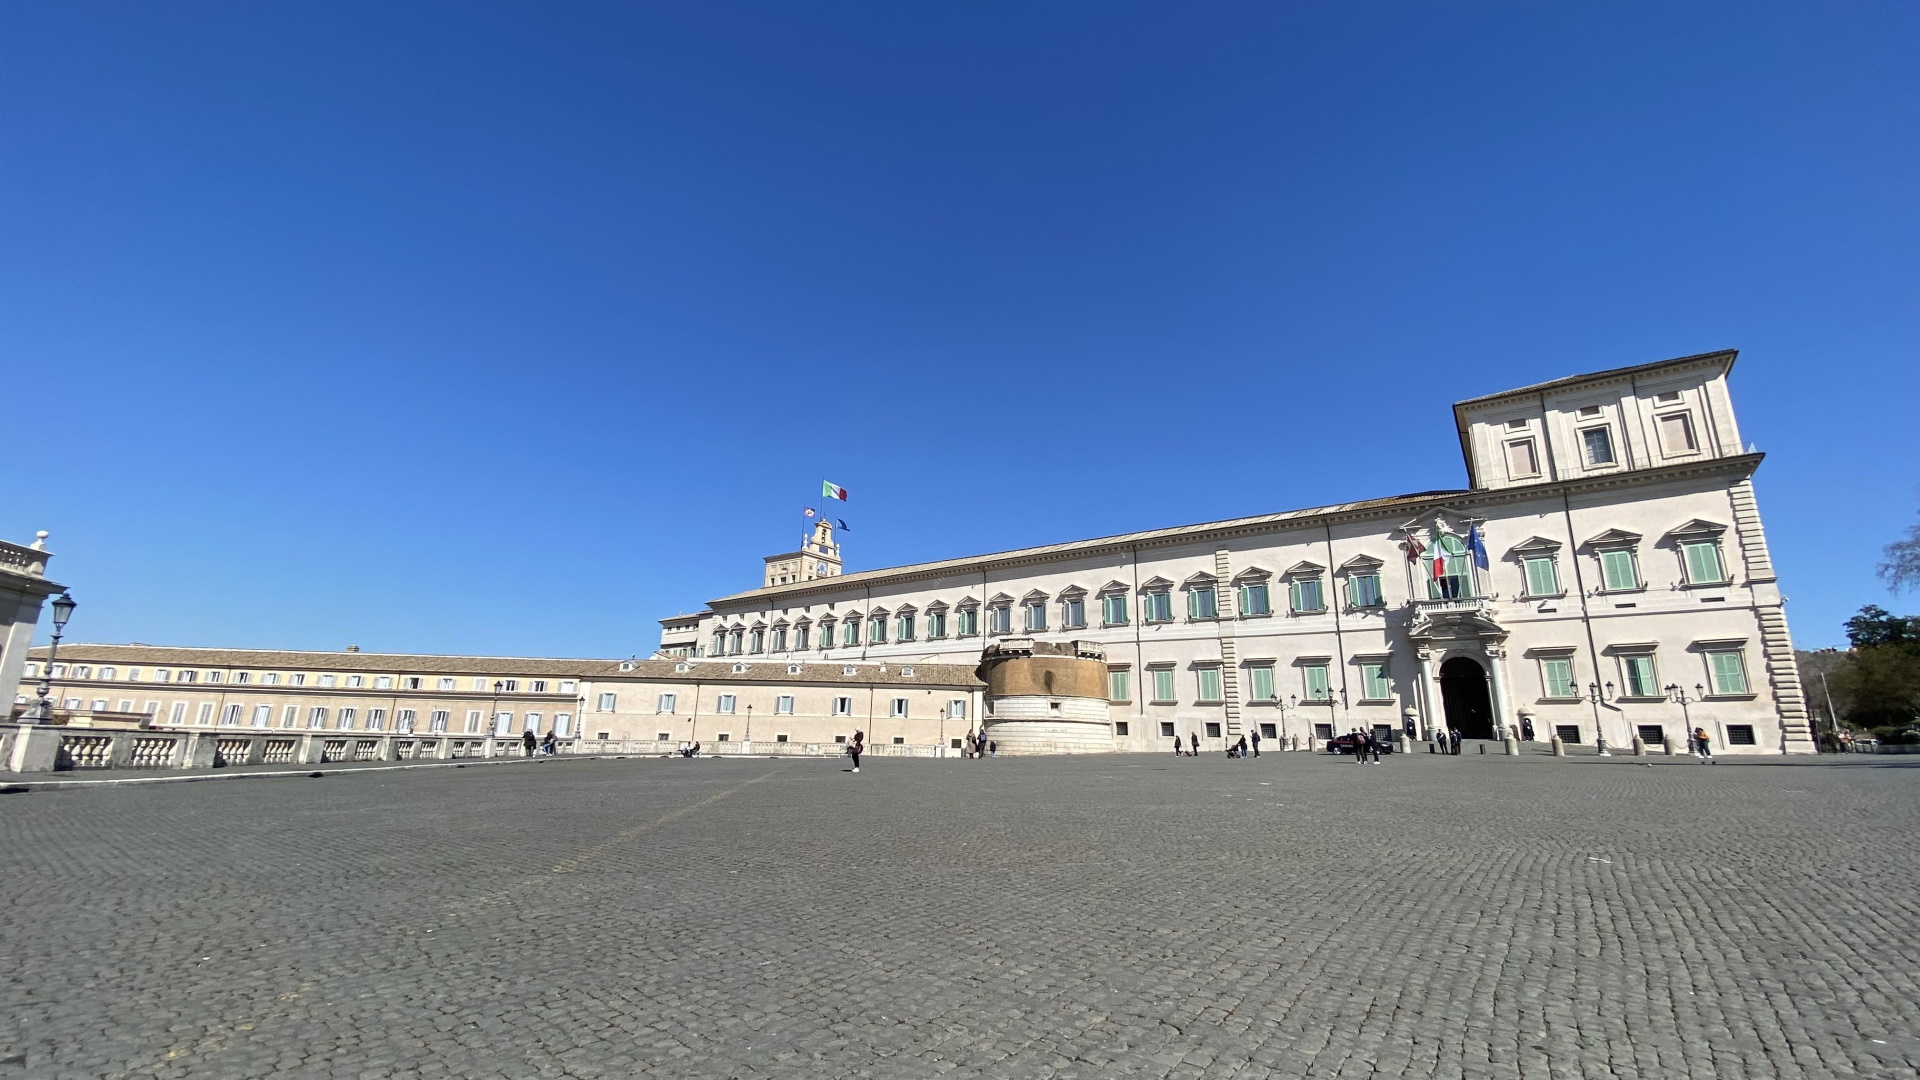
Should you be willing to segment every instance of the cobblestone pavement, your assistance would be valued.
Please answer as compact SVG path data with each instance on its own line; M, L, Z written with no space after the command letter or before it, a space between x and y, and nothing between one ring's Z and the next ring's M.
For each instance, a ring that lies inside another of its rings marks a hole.
M1903 758L1741 763L1396 755L1377 766L1292 753L1246 762L1142 756L974 761L874 760L856 777L839 760L611 761L44 792L0 798L0 1077L1166 1077L1804 1077L1916 1075L1920 773Z

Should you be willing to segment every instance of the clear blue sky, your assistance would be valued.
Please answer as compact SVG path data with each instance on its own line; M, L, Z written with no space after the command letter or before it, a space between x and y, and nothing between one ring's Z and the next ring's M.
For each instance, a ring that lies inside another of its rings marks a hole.
M91 641L568 655L646 654L660 618L757 583L761 556L794 546L823 477L851 488L845 555L857 569L1465 483L1448 407L1454 399L1581 371L1738 346L1734 391L1746 435L1770 453L1757 485L1799 644L1832 645L1853 608L1890 599L1871 571L1920 501L1913 414L1920 397L1920 7L1909 4L1415 4L13 4L0 34L0 345L12 428L0 477L0 534L19 543L44 527L81 605L71 636Z

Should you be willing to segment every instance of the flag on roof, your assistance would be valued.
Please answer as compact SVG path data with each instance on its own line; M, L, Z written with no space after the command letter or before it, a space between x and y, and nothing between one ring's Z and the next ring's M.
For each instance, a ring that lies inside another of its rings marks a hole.
M1484 570L1489 568L1489 558L1481 535L1478 531L1477 524L1473 524L1470 528L1467 540L1467 548L1473 559L1474 565Z
M822 497L844 501L848 499L847 489L827 481L823 481Z
M851 532L850 528L844 520L845 519L836 519L838 522L838 526L841 530Z
M811 518L816 516L816 510L811 507L803 507L803 516Z

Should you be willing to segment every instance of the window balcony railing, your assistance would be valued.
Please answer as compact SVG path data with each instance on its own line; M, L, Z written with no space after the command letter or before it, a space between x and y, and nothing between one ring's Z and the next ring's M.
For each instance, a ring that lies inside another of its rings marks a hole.
M1483 597L1454 597L1435 599L1416 599L1410 602L1417 615L1425 615L1467 613L1491 617L1490 601Z

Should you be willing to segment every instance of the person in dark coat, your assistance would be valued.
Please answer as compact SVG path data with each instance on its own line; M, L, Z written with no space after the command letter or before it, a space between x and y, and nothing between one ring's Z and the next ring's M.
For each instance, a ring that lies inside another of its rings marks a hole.
M1173 738L1173 745L1176 756L1185 756L1185 748L1183 742L1176 734Z
M1190 743L1192 748L1191 755L1197 757L1199 746L1199 737L1196 732L1190 732Z
M557 735L553 730L549 730L542 741L541 748L543 753L548 756L554 755L557 751Z
M1247 737L1243 734L1238 740L1236 745L1237 757L1244 759L1249 756Z
M1535 735L1535 730L1533 722L1531 718L1522 718L1521 728L1522 728L1522 739L1529 742L1534 741Z
M1460 755L1461 733L1456 729L1451 731L1449 736L1450 752L1453 755Z
M534 732L530 729L524 731L522 740L526 756L530 758L534 756L538 739Z
M1260 757L1260 750L1261 736L1257 728L1255 729L1251 736L1252 744L1252 753L1255 758Z
M852 771L857 774L860 770L860 759L864 749L864 732L857 729L848 747L848 753L853 762Z

